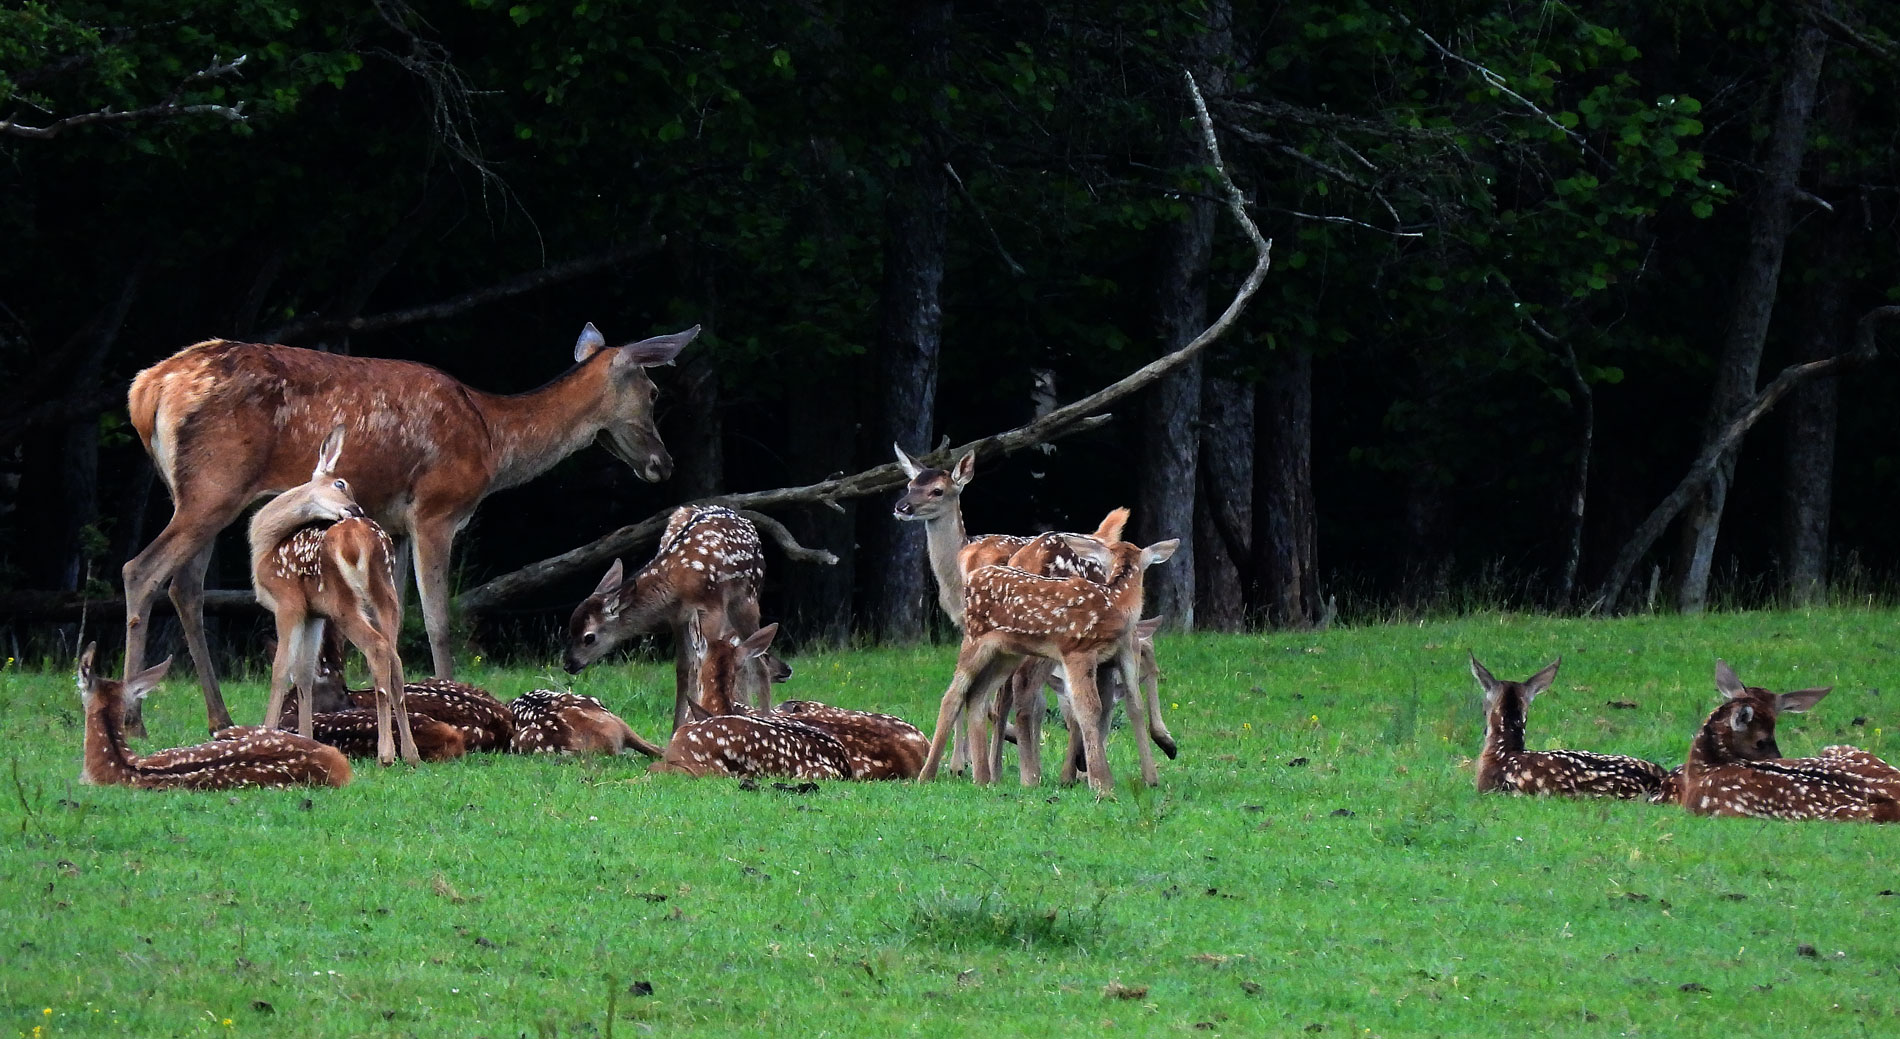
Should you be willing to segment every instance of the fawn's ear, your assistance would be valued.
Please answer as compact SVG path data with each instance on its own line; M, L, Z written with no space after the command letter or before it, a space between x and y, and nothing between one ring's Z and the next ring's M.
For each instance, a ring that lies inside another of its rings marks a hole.
M321 445L316 466L312 474L312 480L319 479L334 472L343 446L345 435L345 427L339 423L332 430Z
M97 643L93 642L88 644L81 654L77 662L77 672L76 677L79 690L83 694L89 690L95 677L93 666L96 654Z
M1525 701L1533 700L1538 694L1547 690L1553 683L1561 663L1561 656L1546 667L1534 675L1524 683Z
M1164 562L1174 554L1180 543L1179 539L1170 539L1147 546L1142 550L1141 563L1143 569Z
M899 465L906 475L907 479L914 479L922 472L924 467L919 464L913 459L898 445L894 442L892 446Z
M1789 692L1776 695L1776 707L1778 712L1788 712L1801 713L1807 711L1830 692L1832 687L1824 687Z
M706 620L705 611L701 609L694 609L688 615L686 627L686 635L689 651L694 660L704 662L709 649L704 629Z
M1162 615L1137 622L1136 633L1138 639L1151 639L1166 621L1166 616Z
M1740 731L1748 727L1754 718L1754 707L1750 704L1742 704L1730 715L1729 722L1731 728L1736 731Z
M1715 664L1714 677L1717 690L1730 700L1747 696L1747 689L1731 667L1724 660L1718 659Z
M960 489L969 483L973 479L975 470L976 452L973 450L958 459L952 468L951 473L953 484Z
M157 664L129 678L124 685L123 693L125 697L142 699L151 693L168 672L173 660L169 656Z
M1106 542L1120 542L1126 524L1130 516L1130 510L1125 507L1119 507L1108 513L1093 535L1096 539Z
M584 362L605 347L604 337L591 322L587 322L577 338L574 350L574 359L576 363Z
M1472 652L1468 650L1471 672L1486 694L1490 694L1499 685L1494 677L1479 661Z
M593 595L607 596L618 589L624 582L624 568L622 562L616 558L595 589ZM612 601L608 604L610 612L618 607L618 601Z
M739 648L746 659L761 657L768 651L779 629L777 622L763 627L740 643Z

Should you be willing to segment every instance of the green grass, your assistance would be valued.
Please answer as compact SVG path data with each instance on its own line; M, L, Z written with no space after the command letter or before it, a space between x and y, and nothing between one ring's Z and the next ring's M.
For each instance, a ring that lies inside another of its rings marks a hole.
M1900 1010L1896 828L1699 819L1648 805L1478 797L1465 762L1479 745L1478 695L1462 658L1469 645L1502 677L1521 678L1561 652L1564 672L1530 712L1531 744L1632 752L1674 765L1712 702L1711 661L1724 655L1747 681L1780 689L1832 683L1836 693L1780 734L1790 755L1845 741L1892 755L1900 613L1834 610L1582 621L1503 616L1305 634L1163 639L1164 701L1183 750L1154 792L1125 787L1103 804L1082 789L998 787L828 784L808 795L643 774L644 761L477 758L415 771L364 766L344 790L178 795L78 787L79 707L67 674L1 673L0 1034L431 1036L1329 1035L1891 1033ZM955 654L952 646L803 657L785 694L893 711L928 725ZM655 737L670 706L670 666L641 664L590 671L580 683ZM156 746L192 741L203 717L194 684L173 678L147 706ZM507 696L544 681L475 667L470 677ZM226 687L242 721L261 710L257 684ZM1118 779L1135 771L1127 731L1109 743Z

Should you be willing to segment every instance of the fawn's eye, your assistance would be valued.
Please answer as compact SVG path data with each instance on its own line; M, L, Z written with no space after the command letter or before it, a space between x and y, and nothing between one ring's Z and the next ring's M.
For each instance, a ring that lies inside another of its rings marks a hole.
M584 645L594 645L597 641L597 634L591 631L585 633L582 640Z
M347 484L345 480L341 479L337 479L333 484L334 487L339 490L347 490Z
M931 492L931 497L941 497L944 493L941 488L933 488Z

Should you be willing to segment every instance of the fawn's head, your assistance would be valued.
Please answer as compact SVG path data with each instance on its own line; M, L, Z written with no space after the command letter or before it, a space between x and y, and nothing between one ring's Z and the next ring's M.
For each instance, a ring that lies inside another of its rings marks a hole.
M1132 587L1134 594L1140 597L1145 569L1170 559L1179 546L1179 539L1169 539L1143 547L1128 542L1116 541L1105 546L1109 556L1107 584L1114 588ZM1093 539L1071 539L1071 546L1084 545Z
M316 465L308 482L281 495L279 501L301 522L336 522L346 518L365 516L364 511L356 501L346 480L335 473L344 442L345 428L338 424L321 445Z
M616 559L591 594L579 604L571 615L568 626L568 643L564 655L564 669L571 674L577 674L589 664L611 649L619 642L623 628L618 622L624 599L633 591L625 584L623 563Z
M77 685L84 706L90 708L96 703L101 703L117 717L121 713L126 700L141 699L148 695L167 674L172 661L170 657L122 682L102 675L95 671L96 643L89 643L79 658L77 666Z
M910 481L893 507L893 515L900 520L932 520L954 512L962 490L974 476L975 451L965 454L948 470L925 467L916 462L897 445L893 445L898 461Z
M1561 664L1561 656L1523 682L1497 680L1469 650L1471 672L1483 690L1485 714L1489 720L1501 707L1509 704L1520 721L1524 711L1535 697L1550 688Z
M600 332L589 322L576 340L574 357L577 364L584 364L597 357L607 366L607 405L599 440L609 452L633 469L642 480L655 483L668 477L673 470L673 461L662 441L653 418L658 389L644 369L673 362L683 348L700 333L697 325L681 332L609 348Z
M1831 687L1809 689L1777 694L1762 688L1745 686L1727 662L1718 659L1715 668L1715 684L1726 699L1709 717L1701 730L1699 744L1711 763L1776 759L1782 756L1776 738L1777 717L1784 712L1805 712L1831 691Z
M750 683L769 681L772 670L769 650L778 630L778 623L763 626L750 636L742 637L728 627L709 633L705 629L710 623L704 611L696 611L687 629L689 644L698 663L698 699L701 709L714 716L744 712L734 706L736 699L750 698Z

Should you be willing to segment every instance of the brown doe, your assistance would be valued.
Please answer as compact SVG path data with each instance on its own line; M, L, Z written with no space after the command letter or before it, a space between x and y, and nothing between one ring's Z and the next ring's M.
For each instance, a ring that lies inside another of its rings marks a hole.
M778 627L775 623L744 637L729 629L703 634L696 622L689 632L698 657L698 697L693 707L706 717L689 722L674 732L661 757L648 771L695 776L781 776L800 779L853 779L849 754L838 738L818 728L771 714L754 714L738 697L747 671L755 671L754 683L763 682L764 657Z
M393 545L381 527L364 515L346 480L335 474L345 435L339 426L324 442L310 480L277 496L256 511L249 526L253 582L259 602L274 615L277 643L264 726L278 727L290 685L297 686L300 734L313 736L315 674L326 620L366 655L376 687L377 757L382 765L392 764L398 751L409 764L420 761L403 698L404 681L396 644L402 614L394 583Z
M1634 757L1573 750L1525 751L1524 733L1527 710L1533 699L1551 686L1561 663L1561 657L1523 682L1499 681L1471 654L1469 668L1483 690L1486 725L1483 747L1477 762L1477 791L1530 795L1595 796L1634 799L1648 798L1663 784L1665 771L1660 765Z
M577 673L630 636L668 628L674 636L676 651L676 695L673 723L675 730L686 722L694 681L688 626L701 612L717 619L713 623L748 636L759 628L758 594L765 566L755 525L737 513L721 506L682 506L673 513L653 559L628 581L620 561L616 559L593 593L571 614L564 665L569 674ZM755 705L763 709L769 706L769 687L765 687Z
M966 586L965 627L954 678L943 696L930 750L919 778L933 780L957 716L972 705L984 702L1025 658L1038 657L1061 662L1076 716L1083 719L1099 718L1102 708L1095 677L1095 664L1115 656L1130 690L1140 688L1132 647L1143 598L1144 570L1171 557L1179 541L1171 540L1142 547L1119 541L1107 546L1107 582L1098 584L1082 577L1046 578L1007 565L985 566L971 573ZM1101 797L1113 793L1103 730L1083 723L1082 728L1090 787ZM1146 732L1145 706L1138 695L1127 699L1135 731ZM974 756L973 776L978 783L993 782L988 753ZM969 712L967 736L973 747L982 746L980 712ZM1084 556L1096 551L1096 545L1077 545Z
M1711 713L1695 736L1682 772L1681 803L1689 812L1700 815L1791 820L1827 819L1884 822L1900 821L1894 769L1870 754L1850 747L1831 747L1818 758L1782 759L1776 738L1776 721L1783 712L1805 712L1826 695L1831 687L1777 694L1761 688L1745 686L1728 664L1717 660L1714 682L1726 700Z
M93 670L97 644L90 644L79 658L77 676L85 716L82 782L98 785L122 785L142 789L222 790L243 787L344 786L353 778L348 760L338 750L291 733L252 727L206 744L160 751L143 757L131 753L122 725L127 703L149 695L170 668L170 658L123 681L103 677Z
M509 396L482 393L429 366L404 361L348 356L292 347L213 340L192 345L136 375L129 392L130 419L174 502L174 514L160 535L123 568L127 605L126 676L143 667L151 600L168 581L204 695L210 728L230 726L202 628L204 579L215 536L256 499L297 485L322 439L339 423L350 431L355 447L344 475L367 514L411 543L416 581L437 677L454 677L449 628L449 569L453 537L488 494L532 479L597 438L644 479L655 482L669 475L673 466L653 423L654 385L643 369L671 361L699 329L612 348L589 323L575 344L575 367L537 391ZM144 733L136 705L126 721L129 732Z

